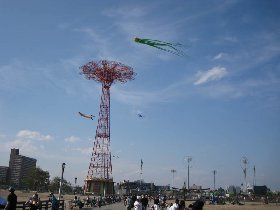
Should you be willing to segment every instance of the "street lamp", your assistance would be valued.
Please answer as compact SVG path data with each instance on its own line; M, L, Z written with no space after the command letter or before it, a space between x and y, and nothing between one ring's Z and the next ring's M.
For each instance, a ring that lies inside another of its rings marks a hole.
M214 191L215 189L215 180L216 182L215 178L217 171L215 170L212 171L214 175Z
M59 190L59 198L58 198L60 201L61 197L61 191L62 185L63 177L65 166L67 164L63 163L62 164L62 171L60 183Z
M172 181L172 189L173 191L174 183L174 173L178 172L174 169L171 169L171 173L173 174Z
M77 186L76 185L77 181L77 177L75 177L75 183L74 194L76 194Z
M186 182L184 180L183 191L184 195L183 193L184 202L186 199Z
M247 167L248 161L247 157L243 156L241 159L241 161L243 165L243 167L241 164L241 167L243 171L244 175L245 187L245 193L247 193Z
M192 160L192 157L191 156L187 156L183 159L186 161L188 165L188 191L189 189L189 168L190 168L189 164Z

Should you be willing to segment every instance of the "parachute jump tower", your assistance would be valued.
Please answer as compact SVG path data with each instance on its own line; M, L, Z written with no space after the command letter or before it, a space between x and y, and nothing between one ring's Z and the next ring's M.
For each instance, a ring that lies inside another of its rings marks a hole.
M100 60L102 61L92 61L80 67L81 71L80 74L84 75L86 79L90 80L94 80L102 84L102 91L99 115L94 144L90 162L87 175L85 181L85 192L89 192L97 194L105 195L114 193L114 184L112 174L111 152L110 147L110 88L113 83L117 82L124 83L129 80L133 80L136 74L134 72L132 68L121 63L114 61Z

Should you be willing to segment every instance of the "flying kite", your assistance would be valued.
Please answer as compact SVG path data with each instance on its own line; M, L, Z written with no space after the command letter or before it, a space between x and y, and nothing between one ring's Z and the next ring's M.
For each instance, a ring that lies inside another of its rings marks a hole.
M96 117L93 115L87 115L80 112L77 113L81 114L79 115L85 118L87 118L93 120L93 117Z
M156 48L162 50L166 51L179 56L183 56L185 55L183 51L177 48L182 47L184 47L185 46L179 43L171 43L158 40L146 39L144 39L136 37L134 40L135 42L141 44L145 44Z
M138 113L138 117L141 118L145 117L141 114L139 113Z

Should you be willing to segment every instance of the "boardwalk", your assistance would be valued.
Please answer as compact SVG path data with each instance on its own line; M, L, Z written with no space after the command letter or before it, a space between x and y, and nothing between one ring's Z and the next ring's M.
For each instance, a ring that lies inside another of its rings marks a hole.
M203 209L204 210L265 210L280 210L280 205L272 204L268 204L268 205L257 203L259 204L253 203L249 203L251 204L246 204L242 206L236 205L227 204L225 205L212 205L206 204ZM121 201L120 203L111 204L111 205L102 206L100 209L101 210L126 210L126 209ZM90 208L85 208L87 207L80 209L82 210L99 210L99 208L98 207Z
M92 208L89 208L85 207L80 210L100 210L98 209L103 210L126 210L125 206L124 206L123 202L119 202L119 203L110 204L110 205L103 206L100 208L96 207ZM72 209L75 210L77 209Z

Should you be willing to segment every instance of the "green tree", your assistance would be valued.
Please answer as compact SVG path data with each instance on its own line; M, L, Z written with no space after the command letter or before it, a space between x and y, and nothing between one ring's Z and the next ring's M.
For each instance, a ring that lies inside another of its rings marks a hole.
M60 177L54 177L51 181L49 187L50 190L55 193L58 193L60 185ZM67 182L64 178L62 181L62 190L61 188L62 193L72 193L73 191L73 187L72 187L70 182Z
M44 191L48 190L49 180L50 176L48 171L45 171L43 170L39 167L35 168L28 171L27 176L23 181L23 185L29 189L32 190L40 191Z

